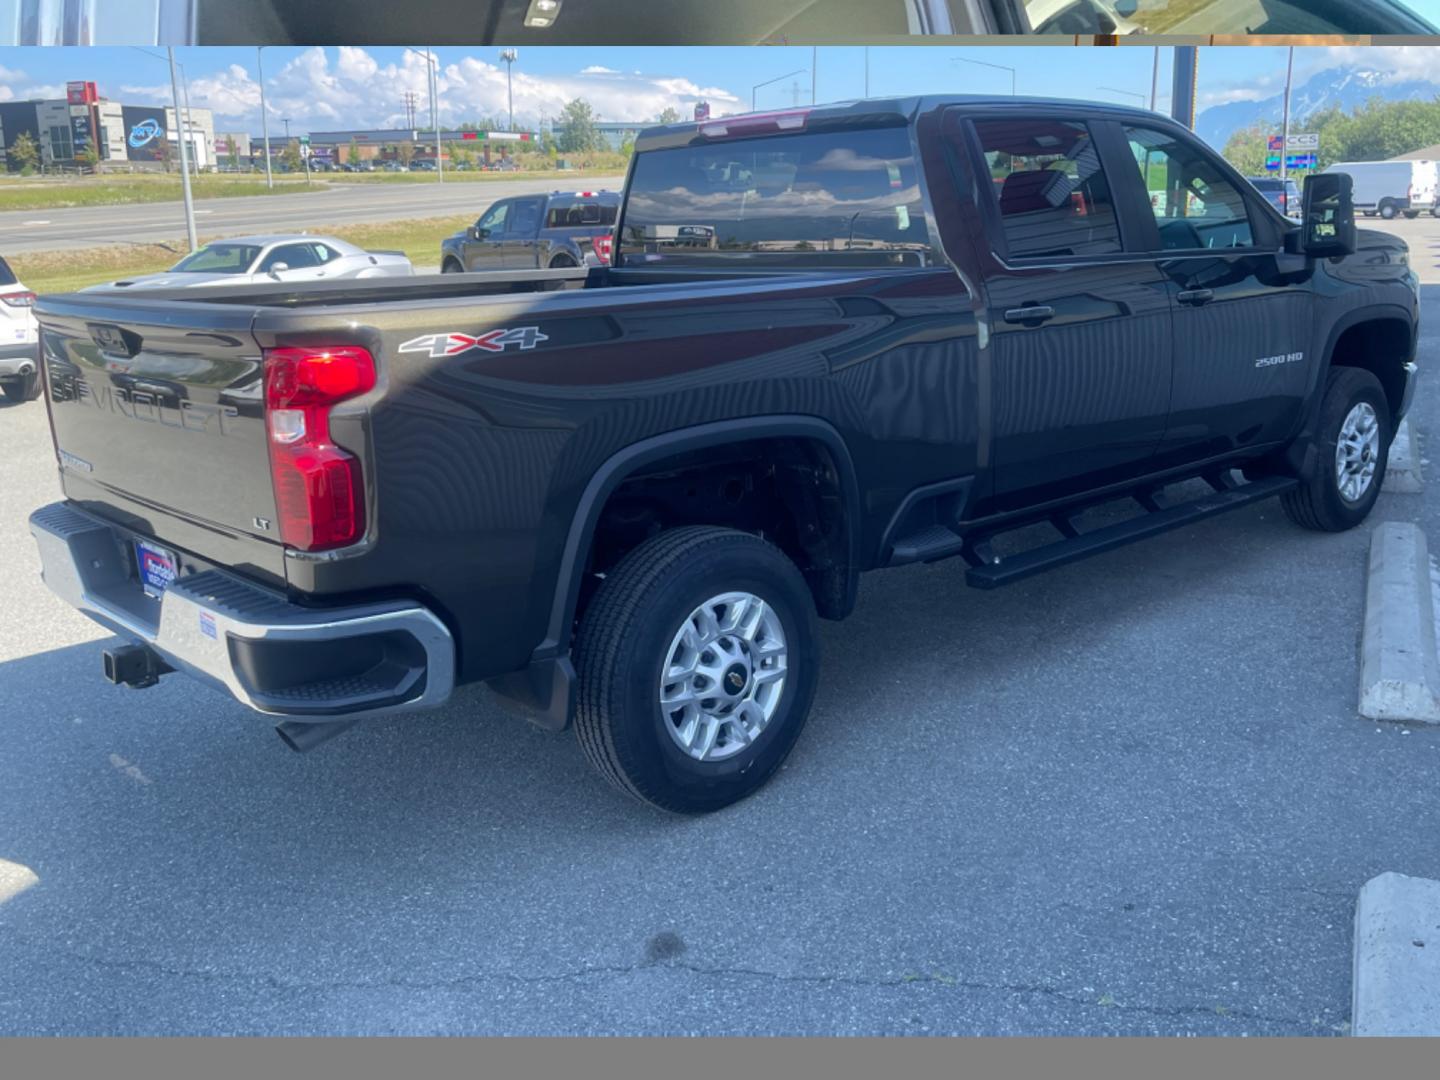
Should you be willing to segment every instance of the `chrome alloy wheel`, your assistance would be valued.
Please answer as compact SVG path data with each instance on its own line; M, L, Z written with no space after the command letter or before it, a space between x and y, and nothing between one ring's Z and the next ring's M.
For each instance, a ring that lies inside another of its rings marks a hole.
M1335 465L1337 484L1341 497L1351 503L1358 502L1368 490L1374 479L1380 456L1380 434L1378 418L1374 409L1369 403L1361 401L1350 410L1342 424L1337 440Z
M752 743L771 721L782 698L787 670L787 642L778 613L760 598L747 592L726 592L703 602L687 617L672 640L660 679L659 703L669 735L683 752L698 761L719 761L739 753Z

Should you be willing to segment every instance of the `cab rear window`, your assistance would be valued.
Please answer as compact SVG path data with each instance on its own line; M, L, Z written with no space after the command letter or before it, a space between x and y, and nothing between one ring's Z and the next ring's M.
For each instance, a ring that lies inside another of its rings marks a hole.
M603 227L615 224L618 206L611 204L601 204L597 202L552 204L547 213L545 228Z
M17 284L17 278L9 266L2 257L0 260L0 286L8 286Z
M895 127L726 140L707 145L641 152L636 161L624 213L619 251L621 263L692 264L742 256L765 264L805 265L924 266L935 261L916 162L907 129Z

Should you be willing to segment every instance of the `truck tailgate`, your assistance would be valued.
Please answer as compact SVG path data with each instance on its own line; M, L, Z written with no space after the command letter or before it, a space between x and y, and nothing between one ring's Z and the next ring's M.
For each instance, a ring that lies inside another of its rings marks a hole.
M250 332L253 307L190 302L143 301L130 295L112 308L101 295L47 296L40 306L49 406L66 495L93 510L201 556L250 567L283 580L284 556L272 523L276 517L263 404L262 352Z

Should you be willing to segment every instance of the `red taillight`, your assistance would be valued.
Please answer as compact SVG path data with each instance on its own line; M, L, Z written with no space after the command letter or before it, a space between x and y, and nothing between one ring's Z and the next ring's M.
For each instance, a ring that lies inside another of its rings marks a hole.
M363 348L347 346L330 348L280 348L265 351L264 378L269 451L280 538L288 546L311 552L353 544L362 537L365 527L363 476L358 459L330 442L329 413L333 405L371 390L375 384L374 358Z
M37 294L28 291L16 293L0 295L0 300L10 307L33 307L37 301Z
M593 237L592 243L593 249L599 261L605 265L609 265L612 259L614 239L613 234L603 234Z
M708 138L722 138L785 131L803 130L806 126L811 109L806 108L766 113L753 113L700 123L699 133Z

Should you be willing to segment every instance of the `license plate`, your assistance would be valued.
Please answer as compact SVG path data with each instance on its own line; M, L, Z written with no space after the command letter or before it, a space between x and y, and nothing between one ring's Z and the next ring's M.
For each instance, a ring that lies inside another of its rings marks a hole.
M137 562L142 587L147 595L159 598L174 580L178 571L178 562L174 554L168 550L144 541L135 541Z

